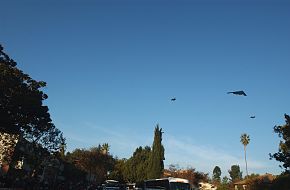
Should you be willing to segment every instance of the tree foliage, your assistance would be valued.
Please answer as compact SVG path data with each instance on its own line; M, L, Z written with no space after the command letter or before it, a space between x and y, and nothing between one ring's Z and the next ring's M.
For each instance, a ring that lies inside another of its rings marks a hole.
M114 162L113 157L109 154L104 154L103 150L102 150L101 146L97 146L99 147L93 147L89 149L75 149L72 153L68 154L66 159L71 163L72 163L79 169L87 173L90 180L94 180L98 182L101 182L105 180L109 171L110 173L113 169Z
M190 167L186 169L179 168L178 165L171 164L168 169L164 169L164 172L165 176L163 177L170 177L183 178L189 180L190 184L193 184L194 186L198 186L198 183L202 181L204 182L208 182L209 180L208 174L201 172L195 170L197 169Z
M284 190L289 190L290 188L290 174L284 174L286 173L282 174L275 179L274 180L272 184L271 190L277 190L275 189Z
M162 144L162 128L159 128L159 127L158 123L157 126L155 128L154 135L154 139L152 147L152 149L149 160L149 165L147 173L147 178L152 179L161 177L163 173L164 165L163 160L165 159L164 156L164 148Z
M225 175L222 179L221 183L219 185L218 183L217 190L228 190L232 189L230 186L229 178L226 176Z
M0 165L3 164L7 165L8 164L12 161L12 156L14 153L15 148L17 141L18 143L19 135L13 134L4 133L0 133Z
M232 165L230 170L228 171L230 175L232 183L233 182L243 179L242 178L242 171L241 173L239 165Z
M147 178L147 172L149 168L148 164L149 158L151 154L151 148L148 146L147 146L143 148L141 146L137 148L133 154L133 156L127 160L125 167L124 173L126 181L133 182L141 182Z
M284 168L286 173L290 173L290 119L289 115L286 114L284 115L286 124L281 126L275 126L274 128L274 132L277 133L280 138L282 138L282 140L280 140L278 152L273 154L274 155L270 154L270 159L276 158L275 159L278 161L283 163L283 164L279 166Z
M75 183L81 181L85 180L86 176L86 172L78 168L74 163L66 161L65 159L63 162L64 167L63 174L63 175L67 181L70 181Z
M120 182L121 183L125 183L126 181L127 183L125 170L127 161L126 159L118 159L117 157L115 158L114 159L114 163L113 170L109 173L108 178L109 179L114 179Z
M163 175L164 163L163 165L164 155L164 148L161 142L162 140L162 129L157 125L154 131L154 139L152 149L148 146L142 147L141 146L136 149L131 157L127 160L118 161L119 166L115 167L112 175L118 176L119 178L123 178L124 181L129 182L136 182L138 183L150 178L159 178ZM120 171L122 167L123 171Z
M0 132L4 132L12 134L17 134L34 144L40 144L49 151L58 151L62 136L61 131L56 128L50 117L49 111L47 106L43 105L43 101L49 97L40 89L46 86L46 83L42 81L36 81L16 67L16 62L12 59L3 51L3 48L0 44L0 117Z
M221 170L219 166L215 166L215 168L213 170L213 181L218 182L222 181L221 180Z

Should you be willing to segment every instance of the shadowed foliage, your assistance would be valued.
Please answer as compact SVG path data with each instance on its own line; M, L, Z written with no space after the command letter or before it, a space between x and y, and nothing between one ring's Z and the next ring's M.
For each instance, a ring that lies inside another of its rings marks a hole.
M274 132L277 133L280 138L282 138L282 140L280 140L278 152L273 154L274 155L270 154L270 159L276 158L275 159L278 161L283 163L283 164L279 166L282 167L285 169L285 173L290 173L290 119L289 115L286 114L284 115L286 124L282 126L275 126L274 128Z
M96 147L92 147L89 149L75 149L72 153L68 153L66 156L66 160L70 163L75 165L75 167L84 172L88 174L89 181L93 181L102 182L106 179L108 173L110 173L113 169L114 161L113 156L107 153L105 154L103 150L101 145L100 145Z
M0 116L0 132L10 133L19 135L35 145L39 144L49 151L58 151L60 147L60 144L63 138L61 131L56 128L50 117L47 106L43 105L43 101L49 97L40 89L46 86L46 83L42 81L36 81L15 66L18 64L3 51L3 48L0 44Z

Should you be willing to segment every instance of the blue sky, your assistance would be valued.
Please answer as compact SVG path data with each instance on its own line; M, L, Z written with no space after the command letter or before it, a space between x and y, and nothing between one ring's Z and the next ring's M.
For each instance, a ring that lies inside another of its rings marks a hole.
M200 171L212 173L214 166L221 166L224 176L232 164L239 164L245 174L244 154L240 139L241 133L249 133L251 140L247 148L249 173L280 173L279 162L269 160L268 154L277 152L279 139L273 132L273 125L284 124L283 113L290 113L288 102L290 95L289 83L290 55L290 1L229 0L211 1L207 0L175 1L145 1L141 0L131 1L58 1L40 2L31 0L26 2L14 1L1 1L0 24L0 43L4 46L7 53L18 62L18 66L35 79L46 81L48 85L43 90L50 96L45 103L49 106L52 118L57 127L63 131L67 141L69 152L75 148L85 148L107 142L111 145L111 153L121 158L129 158L137 147L152 144L154 128L158 122L164 131L163 142L165 149L165 165L177 164L181 167L194 167ZM245 90L248 96L244 97L225 94L234 90ZM174 102L169 101L173 97L178 99ZM250 115L255 115L256 119L250 119Z

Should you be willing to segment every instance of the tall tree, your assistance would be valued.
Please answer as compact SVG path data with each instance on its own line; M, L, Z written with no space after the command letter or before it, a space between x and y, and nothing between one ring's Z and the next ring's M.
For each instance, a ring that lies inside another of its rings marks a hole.
M219 166L215 166L215 168L213 170L213 181L220 183L221 179L221 170Z
M162 144L162 128L159 128L159 127L158 123L156 127L155 126L154 136L154 140L153 142L151 154L149 160L149 165L147 173L147 178L152 179L161 177L163 172L164 166L163 160L165 159L164 156L164 148Z
M61 143L63 139L61 131L55 127L50 117L49 111L47 106L43 105L43 102L49 97L40 89L46 86L46 83L42 81L36 81L15 66L18 64L3 51L3 48L0 44L0 132L3 133L15 134L19 138L24 138L34 145L34 149L37 150L37 146L41 145L49 151L54 152L59 151Z
M242 134L240 138L240 142L243 144L244 148L244 155L246 167L246 173L248 177L247 161L246 156L246 148L250 141L250 139L249 134L248 136L245 132L244 134Z
M232 165L231 168L232 169L228 171L230 175L232 183L233 182L243 179L242 178L242 171L241 173L239 165Z
M278 153L270 154L270 159L274 158L278 161L283 163L282 167L281 165L279 166L284 168L286 173L290 173L290 116L286 114L284 114L286 124L281 126L275 126L274 128L274 132L277 133L280 138L282 138L282 140L280 140Z
M130 182L140 182L144 181L147 177L147 172L149 167L148 164L149 159L151 152L151 148L148 146L144 147L144 148L140 146L140 147L137 148L133 154L133 156L126 162L125 167L124 173L125 175L125 179Z

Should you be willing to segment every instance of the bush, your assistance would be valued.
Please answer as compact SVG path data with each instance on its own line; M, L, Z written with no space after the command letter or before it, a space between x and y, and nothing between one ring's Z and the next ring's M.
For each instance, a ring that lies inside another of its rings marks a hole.
M250 188L248 189L253 190L271 190L271 183L267 182L266 182L262 179L257 178L255 179L249 180L249 186Z
M272 186L271 190L290 190L290 174L282 174L274 180Z

